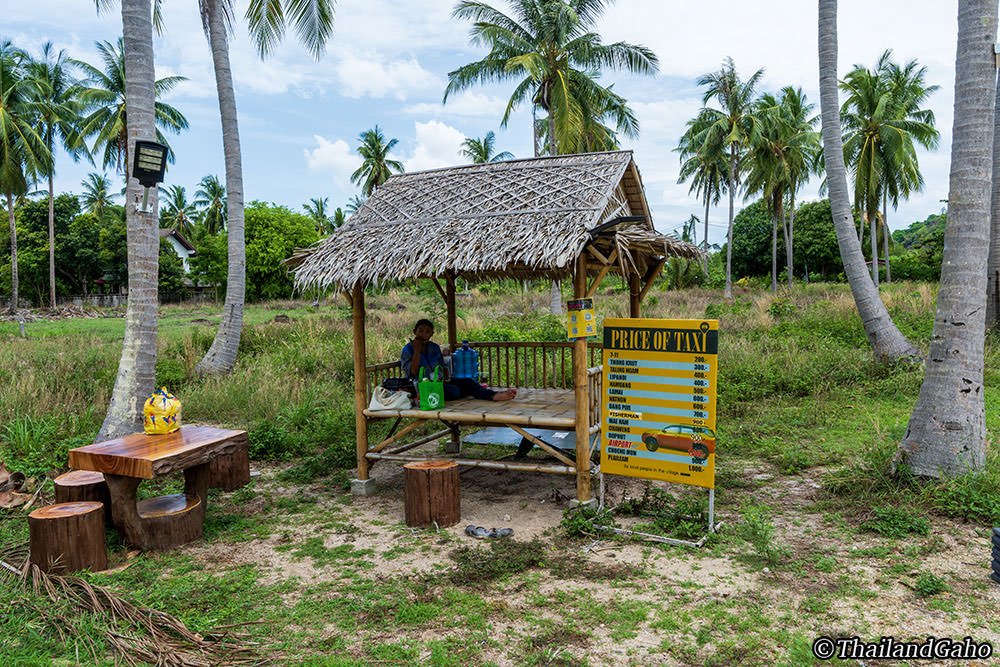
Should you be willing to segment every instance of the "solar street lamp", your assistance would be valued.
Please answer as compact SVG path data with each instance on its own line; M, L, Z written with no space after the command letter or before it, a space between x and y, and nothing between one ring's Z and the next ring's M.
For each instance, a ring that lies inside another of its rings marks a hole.
M135 145L132 174L144 187L142 204L138 210L144 213L150 212L148 207L149 189L162 182L165 171L168 147L157 142L136 140Z

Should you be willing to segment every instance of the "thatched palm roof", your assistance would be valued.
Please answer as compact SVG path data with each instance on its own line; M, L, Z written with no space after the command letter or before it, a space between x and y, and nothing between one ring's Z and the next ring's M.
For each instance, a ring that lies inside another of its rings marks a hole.
M533 278L570 278L575 258L590 245L606 257L617 248L623 270L643 273L665 256L700 257L700 251L692 245L655 231L631 151L608 152L517 160L465 166L396 175L387 180L343 226L315 246L300 251L285 263L293 268L297 287L338 285L348 289L355 284L442 275L448 272L472 281L498 277ZM600 225L624 217L633 218L595 231Z

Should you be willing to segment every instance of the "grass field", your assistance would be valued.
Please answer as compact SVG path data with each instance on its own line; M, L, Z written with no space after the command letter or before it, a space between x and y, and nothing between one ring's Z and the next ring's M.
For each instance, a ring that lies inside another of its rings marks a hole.
M463 523L446 531L411 531L402 524L401 469L382 463L374 469L381 491L369 499L346 494L354 447L350 310L334 300L314 310L302 301L249 306L239 362L228 378L198 379L191 372L213 337L220 309L202 305L161 309L158 378L183 400L185 420L248 429L257 478L242 491L211 496L204 540L171 552L133 556L113 532L108 536L111 559L124 570L85 577L150 607L176 615L197 631L242 622L263 657L283 665L809 665L811 640L820 635L915 638L970 635L1000 647L1000 586L989 583L989 526L1000 525L1000 456L991 450L987 470L936 486L886 472L921 386L922 368L875 366L847 286L814 284L778 294L745 291L728 304L717 291L650 292L643 310L648 317L714 317L720 320L717 506L725 527L700 551L610 538L594 526L607 520L673 536L695 536L699 527L683 516L704 511L696 493L621 479L609 481L609 496L636 498L615 518L564 512L573 493L571 478L472 471L462 474ZM0 323L0 459L32 476L65 469L66 451L95 436L113 383L124 321L110 318L30 322L23 340L15 323ZM66 639L32 609L43 602L0 577L0 664L23 665L88 664L116 664L106 634L116 623L106 618L67 614ZM525 293L513 285L460 296L460 335L480 340L562 340L562 321L546 314L547 286ZM443 307L433 290L393 290L369 296L369 360L395 358L415 319L428 315L443 325ZM933 323L934 286L906 283L883 286L883 298L904 334L925 351ZM1000 340L987 340L987 426L992 435L1000 429L998 360ZM466 522L506 520L515 530L514 540L481 544L461 533ZM0 513L0 544L26 541L24 516ZM596 299L599 317L625 315L628 297L613 288ZM168 479L143 490L151 495L180 484Z

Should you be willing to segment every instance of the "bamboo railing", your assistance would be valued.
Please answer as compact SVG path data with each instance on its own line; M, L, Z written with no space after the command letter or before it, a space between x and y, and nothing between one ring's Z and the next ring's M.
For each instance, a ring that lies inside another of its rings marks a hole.
M591 433L599 428L602 409L602 373L603 367L599 365L587 369L588 397L589 414L588 423Z
M493 387L500 387L572 389L572 342L500 342L474 342L469 344L480 353L479 367L483 381ZM385 379L404 376L398 360L366 366L366 388L369 401L373 390ZM600 364L602 345L599 341L588 342L587 366L592 370ZM600 378L598 372L597 383L599 389Z
M539 389L551 388L572 389L572 342L475 342L469 344L480 353L479 368L490 386L534 388ZM588 367L600 363L602 344L598 342L588 342Z

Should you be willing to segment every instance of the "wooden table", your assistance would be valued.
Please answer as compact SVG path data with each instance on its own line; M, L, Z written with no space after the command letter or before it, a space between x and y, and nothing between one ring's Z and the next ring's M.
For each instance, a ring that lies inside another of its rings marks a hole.
M163 435L135 434L70 450L69 463L72 468L102 472L110 490L112 515L115 525L123 534L126 541L142 549L163 549L185 543L202 535L212 463L222 456L244 454L248 445L247 432L197 426L184 426L174 433ZM154 478L181 471L185 477L185 493L136 502L136 492L141 480Z

